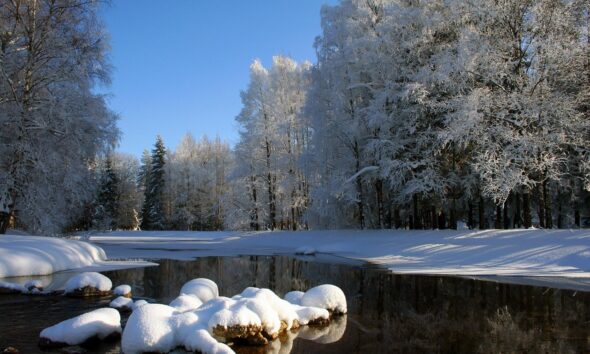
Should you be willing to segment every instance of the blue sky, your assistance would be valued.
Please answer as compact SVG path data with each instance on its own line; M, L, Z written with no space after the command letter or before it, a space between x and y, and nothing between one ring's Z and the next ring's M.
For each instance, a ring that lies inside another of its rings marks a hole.
M151 149L157 134L161 134L167 146L174 148L185 133L190 132L197 137L206 134L211 137L218 135L233 145L238 139L235 117L241 109L240 92L248 85L248 68L253 59L260 58L266 67L274 54L288 55L298 60L315 60L314 38L321 33L320 10L322 4L335 4L338 0L265 0L235 1L175 0L164 1L148 0L114 0L111 5L102 10L102 17L110 33L112 50L111 59L114 67L110 107L122 117L119 123L122 134L119 150L139 156L145 147Z

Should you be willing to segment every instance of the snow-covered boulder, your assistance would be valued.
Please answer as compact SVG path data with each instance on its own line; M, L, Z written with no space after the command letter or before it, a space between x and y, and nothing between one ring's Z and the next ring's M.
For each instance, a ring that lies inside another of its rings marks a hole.
M204 303L212 299L219 297L219 293L217 284L210 279L202 278L197 278L185 283L181 289L180 294L191 295L195 296L201 300Z
M116 309L122 312L130 312L132 311L134 307L134 303L132 299L127 297L121 296L119 296L110 302L109 307Z
M296 305L292 305L296 312L298 319L298 323L301 325L321 326L329 324L330 319L330 314L328 310L316 307L307 307Z
M215 336L221 338L227 342L242 341L254 345L263 345L269 342L262 334L262 326L260 318L252 311L243 305L241 306L235 306L230 309L223 309L212 315L208 322L208 330Z
M23 285L15 283L0 281L0 294L12 294L25 293L27 290Z
M38 294L43 292L44 288L43 284L41 280L30 280L25 283L24 286L27 291L32 294Z
M133 303L133 310L149 303L145 300L141 299L136 301Z
M342 290L336 286L328 284L320 285L308 290L301 298L301 304L302 306L323 308L329 311L333 314L343 314L347 313L347 305L346 298Z
M203 303L199 298L193 295L182 294L172 301L169 306L173 307L180 313L194 310L201 306Z
M305 292L299 291L291 291L287 293L286 293L284 297L285 300L292 304L299 305L301 304L301 298L303 297L304 293Z
M49 348L60 347L68 345L79 345L94 340L102 340L119 339L121 332L120 315L117 310L109 308L101 308L64 321L45 329L41 332L39 345L44 348Z
M296 255L313 255L316 253L316 249L310 246L301 246L296 249L295 252Z
M108 277L96 272L85 272L72 277L66 282L64 290L66 295L76 297L106 296L111 294L112 282Z
M165 353L169 352L177 346L174 333L174 329L171 323L171 317L176 311L173 307L159 304L146 304L135 309L129 318L123 332L121 345L123 353L128 354L132 354L148 352Z
M132 290L131 286L127 285L128 284L124 284L118 286L113 289L113 294L116 296L121 296L128 297L128 298L132 297Z

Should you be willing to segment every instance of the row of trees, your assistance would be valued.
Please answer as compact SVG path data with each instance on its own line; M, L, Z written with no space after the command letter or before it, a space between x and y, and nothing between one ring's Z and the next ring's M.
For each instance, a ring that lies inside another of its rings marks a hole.
M244 108L237 119L242 128L240 142L236 148L237 163L233 182L240 198L232 198L239 216L232 226L256 228L296 228L309 225L316 228L354 227L359 228L456 228L460 219L472 227L563 227L580 224L581 215L588 212L590 183L590 95L589 2L580 0L474 0L468 1L342 0L339 5L322 8L322 35L315 41L319 61L312 69L308 64L298 65L285 57L276 57L268 71L255 61L251 68L250 86L242 95Z
M152 151L144 151L141 161L131 155L112 153L99 160L94 168L99 185L95 200L88 205L86 215L78 228L97 229L126 229L161 230L165 229L186 230L218 230L223 228L225 214L222 203L222 198L227 189L226 174L231 162L229 145L218 138L211 140L206 137L196 141L191 134L186 134L174 152L168 150L161 137L158 137Z

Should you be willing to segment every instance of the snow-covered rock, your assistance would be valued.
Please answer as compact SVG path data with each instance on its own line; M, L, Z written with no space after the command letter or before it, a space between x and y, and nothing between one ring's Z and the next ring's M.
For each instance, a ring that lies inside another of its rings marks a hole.
M130 297L132 296L132 289L130 285L125 284L117 286L113 290L113 294L117 296L121 296Z
M0 281L0 294L10 294L23 293L27 292L27 290L24 286L20 284L2 281Z
M330 314L328 310L316 307L308 307L293 305L298 318L299 325L324 325L328 323L330 319Z
M73 296L87 297L88 296L103 296L111 294L112 282L108 277L96 272L86 272L74 276L67 281L64 288L66 295Z
M192 295L198 298L204 303L210 300L219 296L218 287L216 283L209 279L203 278L197 278L185 283L181 289L180 294Z
M305 292L299 291L291 291L287 293L286 293L284 297L285 300L292 304L299 305L301 304L301 298L303 297L304 293Z
M38 293L42 293L44 288L43 284L41 280L29 280L24 284L24 288L30 293L36 294Z
M40 275L45 275L64 270L84 267L93 265L98 262L107 260L105 252L99 247L86 242L69 240L52 237L44 237L4 235L0 238L0 278L6 277Z
M176 311L173 307L159 304L146 304L135 309L129 318L123 332L121 345L123 353L128 354L136 354L147 352L153 352L166 353L174 349L177 345L174 334L174 329L170 321L172 316Z
M133 310L142 306L148 304L148 302L142 299L135 301L133 305Z
M295 251L295 254L300 255L313 255L316 253L316 249L310 246L300 246L302 247L298 247Z
M179 313L190 311L196 309L204 303L197 297L193 295L182 294L172 301L168 306L174 307Z
M320 285L308 290L301 298L301 305L309 307L316 307L325 309L335 314L343 314L347 313L347 305L346 298L342 290L336 286L328 284Z
M96 338L103 340L113 338L118 338L121 332L120 315L117 310L109 308L101 308L64 321L43 330L40 335L40 346L45 347L58 347L68 345L76 345L84 343L91 339Z
M132 299L127 297L121 296L119 296L110 302L109 307L122 311L132 311L134 307L134 303Z

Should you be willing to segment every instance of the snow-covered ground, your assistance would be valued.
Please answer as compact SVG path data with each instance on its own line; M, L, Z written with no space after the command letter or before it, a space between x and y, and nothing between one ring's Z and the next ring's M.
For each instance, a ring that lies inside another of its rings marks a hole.
M346 259L368 262L382 266L398 273L431 274L555 277L590 278L590 230L493 230L395 231L348 231L253 232L118 232L90 235L89 240L103 248L110 258L185 259L207 256L294 254L303 247L315 250L317 257L327 254Z
M56 272L75 269L90 271L99 271L153 265L148 262L140 262L120 261L112 262L107 260L107 256L103 249L87 242L51 237L40 237L20 235L0 235L0 278L30 276L48 275Z

